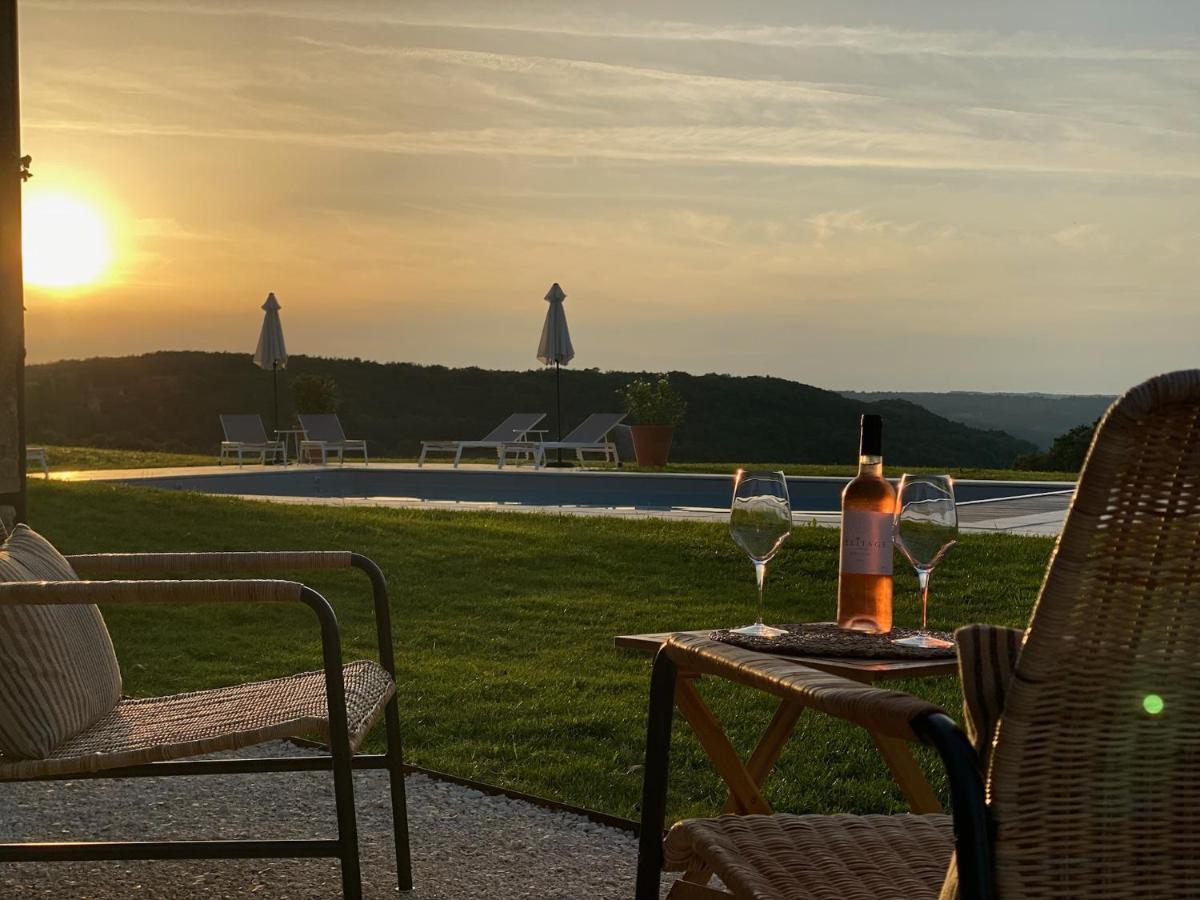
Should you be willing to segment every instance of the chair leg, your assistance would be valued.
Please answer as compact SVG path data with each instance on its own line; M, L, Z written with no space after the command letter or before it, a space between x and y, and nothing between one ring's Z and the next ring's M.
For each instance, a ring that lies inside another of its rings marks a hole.
M362 900L361 874L351 765L347 734L343 730L338 736L331 736L331 750L333 754L333 770L342 880L343 900Z
M345 687L342 666L340 637L333 608L316 592L305 586L300 593L317 614L321 623L322 651L325 674L329 744L334 785L336 815L338 828L338 855L341 861L343 900L362 900L361 875L353 783L352 760L347 719Z
M390 792L399 890L404 893L413 889L412 869L402 745L398 718L397 701L394 696L385 709L385 721Z
M675 690L676 665L661 649L656 656L652 673L648 714L646 754L643 776L642 814L636 875L636 900L659 900L662 863L662 833L665 819L670 747Z

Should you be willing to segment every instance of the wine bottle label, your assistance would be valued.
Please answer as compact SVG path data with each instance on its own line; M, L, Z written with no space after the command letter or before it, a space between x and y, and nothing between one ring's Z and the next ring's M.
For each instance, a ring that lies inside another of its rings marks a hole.
M893 516L889 513L852 510L843 510L842 518L840 571L851 574L893 575Z

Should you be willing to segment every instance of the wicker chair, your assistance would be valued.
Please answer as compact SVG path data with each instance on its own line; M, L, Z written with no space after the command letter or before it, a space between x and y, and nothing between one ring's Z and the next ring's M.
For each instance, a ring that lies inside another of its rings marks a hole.
M96 554L67 557L80 577L119 578L157 574L219 573L229 575L355 567L368 575L373 593L379 662L359 661L342 665L339 629L332 607L319 593L299 583L279 580L130 580L0 583L0 604L60 604L294 602L306 604L316 613L321 632L323 670L251 684L157 698L124 700L108 715L56 748L49 758L32 760L0 759L0 781L311 771L333 771L338 832L337 839L48 843L0 843L0 862L87 860L330 857L340 860L344 898L362 897L351 769L383 768L389 773L399 889L412 890L407 818L388 595L383 574L371 560L351 552L286 552ZM329 756L184 760L188 756L241 748L279 738L316 738L328 745ZM358 746L381 714L385 721L387 753L354 755Z
M1109 409L1095 438L1004 696L998 724L975 748L943 713L913 698L833 678L790 662L775 666L770 683L746 682L860 724L864 714L937 749L949 776L953 817L895 816L733 815L678 823L662 842L675 671L718 668L726 679L738 668L725 645L676 637L657 655L652 682L637 898L657 898L661 866L688 871L669 896L679 899L730 896L707 885L714 873L737 898L941 897L945 898L1194 897L1200 888L1200 496L1200 370L1157 377L1129 391Z

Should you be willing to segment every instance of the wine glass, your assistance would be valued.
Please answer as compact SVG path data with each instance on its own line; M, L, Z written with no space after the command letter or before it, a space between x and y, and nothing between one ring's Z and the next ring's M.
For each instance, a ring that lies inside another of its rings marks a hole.
M927 607L929 582L932 571L946 553L956 542L958 523L953 481L949 475L906 475L902 477L897 493L894 535L895 544L915 568L922 597L922 624L918 634L894 641L899 645L927 648L951 648L954 643L929 634L927 628Z
M758 614L755 624L733 629L735 633L771 639L787 633L782 630L765 625L763 621L763 589L767 563L774 557L792 530L791 508L784 472L749 472L739 469L735 475L730 514L730 532L733 539L749 556L755 568L758 596Z

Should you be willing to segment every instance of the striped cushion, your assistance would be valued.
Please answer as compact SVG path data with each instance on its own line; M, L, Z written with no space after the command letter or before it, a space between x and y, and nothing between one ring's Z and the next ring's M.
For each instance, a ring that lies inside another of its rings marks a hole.
M95 605L19 606L0 604L0 755L16 758L45 758L58 744L77 734L111 711L121 697L121 676L111 640L99 609ZM17 525L0 550L0 582L78 580L70 564L49 542L24 525Z
M971 624L958 629L955 633L963 695L966 732L980 756L982 770L986 772L994 737L1003 709L1007 691L1014 672L1024 633L1019 629L983 624Z
M957 650L963 694L966 732L979 755L982 772L986 773L996 731L1001 717L1008 688L1014 673L1024 634L1020 629L984 624L973 624L959 628L954 634ZM952 856L948 871L938 896L940 900L959 900L959 889L956 856Z

